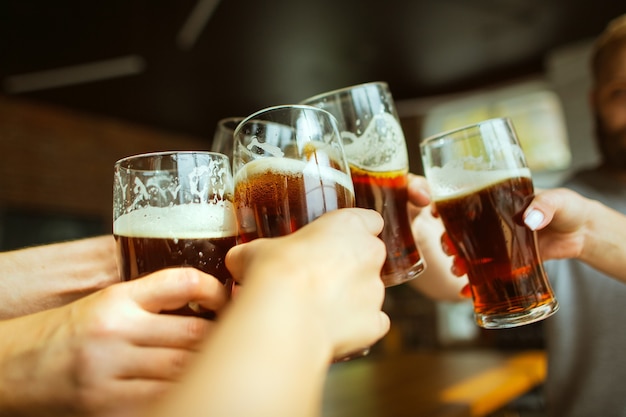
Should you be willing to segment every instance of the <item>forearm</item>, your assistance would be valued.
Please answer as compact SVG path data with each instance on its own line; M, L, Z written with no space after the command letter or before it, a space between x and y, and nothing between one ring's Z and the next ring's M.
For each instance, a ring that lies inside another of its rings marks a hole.
M200 354L197 363L191 365L191 371L167 400L147 415L151 417L192 414L198 416L226 415L236 417L253 415L257 417L292 416L306 417L319 415L324 381L332 355L321 330L316 328L314 313L301 304L307 297L283 288L269 289L249 288L244 287L220 321L207 344ZM198 414L198 410L205 410L207 414Z
M626 282L626 268L623 263L626 258L626 216L596 201L590 201L587 225L584 236L584 242L583 249L579 257L583 261L597 269L622 281Z
M115 244L112 235L103 236L47 245L0 253L0 269L2 276L0 280L0 319L4 319L32 313L66 304L78 298L119 281L115 257Z
M13 319L0 321L0 332L3 336L0 346L0 415L23 416L70 416L69 409L73 403L67 399L68 388L75 382L70 379L72 373L64 371L72 360L72 352L65 346L51 343L52 336L58 330L58 322L68 319L58 315L63 313L56 309L49 312L34 314Z

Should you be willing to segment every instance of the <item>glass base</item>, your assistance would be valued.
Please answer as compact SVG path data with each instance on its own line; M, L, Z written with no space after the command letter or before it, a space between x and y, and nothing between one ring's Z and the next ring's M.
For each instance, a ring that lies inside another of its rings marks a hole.
M386 287L390 287L398 285L414 279L424 271L426 267L426 265L423 259L421 259L407 270L403 271L398 271L387 274L381 276L382 280Z
M551 302L522 312L499 314L486 315L484 314L475 314L476 323L481 327L488 329L500 329L516 327L536 322L544 319L552 315L558 311L559 305L555 298Z

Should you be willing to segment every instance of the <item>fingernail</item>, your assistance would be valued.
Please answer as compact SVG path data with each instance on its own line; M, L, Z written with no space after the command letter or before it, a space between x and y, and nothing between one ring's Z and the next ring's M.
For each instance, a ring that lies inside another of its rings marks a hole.
M524 223L532 230L536 230L543 221L544 220L544 216L542 212L538 210L534 209L533 209L528 212L528 213L524 219Z

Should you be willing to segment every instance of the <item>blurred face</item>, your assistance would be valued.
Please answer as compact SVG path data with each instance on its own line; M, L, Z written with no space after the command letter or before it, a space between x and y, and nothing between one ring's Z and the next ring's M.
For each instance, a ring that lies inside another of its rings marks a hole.
M592 98L596 121L596 130L598 143L602 153L605 164L609 167L617 170L626 171L626 40L617 48L613 49L604 62L601 69L596 76L596 83Z

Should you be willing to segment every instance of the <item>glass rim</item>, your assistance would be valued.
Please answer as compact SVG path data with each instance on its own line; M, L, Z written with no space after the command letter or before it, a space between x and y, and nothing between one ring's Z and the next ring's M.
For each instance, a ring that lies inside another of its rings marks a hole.
M194 154L203 155L214 155L228 160L231 159L227 155L220 152L199 150L174 150L170 151L157 151L130 155L119 159L115 162L114 166L122 166L126 162L131 160L142 159L146 159L159 156L178 155L190 155ZM129 169L133 169L125 167L123 168Z
M244 116L232 116L228 117L222 118L218 120L217 125L219 125L225 127L227 123L233 122L237 124L246 119L246 117Z
M334 123L338 123L334 115L328 111L314 106L303 104L284 104L264 108L257 111L244 118L238 125L233 132L233 136L237 137L241 128L250 121L257 119L259 115L268 113L279 110L295 109L304 110L311 110L317 112L327 114ZM287 126L286 124L277 122L272 122L274 123Z
M318 101L323 98L342 94L350 90L354 90L358 88L362 88L373 85L381 86L389 92L389 84L385 81L372 81L370 82L362 83L340 88L335 89L325 92L320 93L312 96L301 101L304 104L312 102Z
M422 139L420 143L420 147L425 147L439 140L443 140L445 136L446 137L461 131L479 127L485 124L491 124L498 121L503 122L511 126L511 119L508 117L496 117L469 124L459 127L440 132Z

